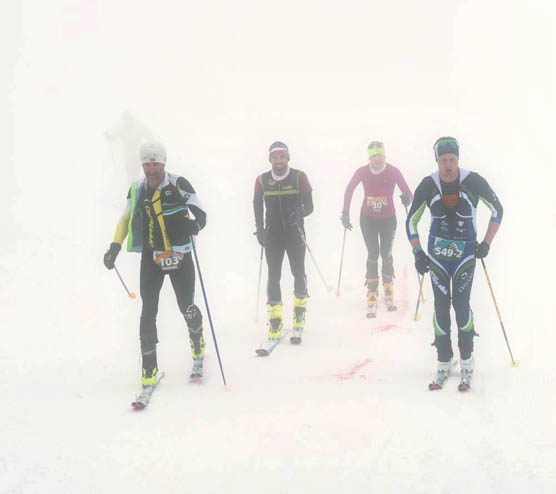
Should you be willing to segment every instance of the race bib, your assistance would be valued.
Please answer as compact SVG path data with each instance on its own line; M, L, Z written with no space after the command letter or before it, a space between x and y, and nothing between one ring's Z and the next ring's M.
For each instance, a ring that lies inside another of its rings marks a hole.
M184 255L185 254L172 251L153 251L153 261L160 267L163 272L167 272L176 271L181 269L183 263Z
M371 211L375 212L379 212L383 210L388 204L388 198L385 196L368 196L367 199L367 205Z
M462 258L465 247L465 242L463 241L449 240L437 237L436 237L434 241L433 253L434 257L440 260L455 260Z

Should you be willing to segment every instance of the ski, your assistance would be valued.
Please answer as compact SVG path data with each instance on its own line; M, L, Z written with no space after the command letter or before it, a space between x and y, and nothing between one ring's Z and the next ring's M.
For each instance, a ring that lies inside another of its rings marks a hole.
M466 392L470 391L471 388L469 383L463 383L463 382L458 385L458 391L462 392Z
M463 392L467 392L471 390L470 381L471 383L472 374L468 373L462 373L461 381L460 382L458 386L458 391Z
M368 307L366 317L369 318L376 318L376 305L372 306L370 306Z
M137 396L135 401L130 405L136 410L143 410L149 403L153 393L164 376L164 372L161 372L157 377L157 379L154 385L150 385L143 387L141 393Z
M455 366L458 362L456 359L455 361L453 361L449 371L445 374L437 374L436 378L433 381L433 382L428 385L428 389L432 391L434 391L442 389Z
M287 334L289 334L289 330L287 330L282 332L280 338L273 340L269 340L256 350L257 356L261 357L265 357L270 355Z

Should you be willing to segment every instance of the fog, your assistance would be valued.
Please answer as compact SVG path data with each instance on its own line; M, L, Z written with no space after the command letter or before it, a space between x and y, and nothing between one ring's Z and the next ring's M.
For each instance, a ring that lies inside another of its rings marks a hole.
M14 379L30 389L39 378L44 390L50 372L58 385L68 373L73 376L64 388L75 398L81 380L90 393L105 393L106 386L118 389L109 395L110 406L124 409L138 373L137 332L140 301L130 306L116 277L102 267L102 256L110 244L132 176L142 176L135 142L148 135L166 143L169 169L190 179L208 213L208 227L200 234L198 247L212 312L232 383L241 389L232 400L232 411L256 399L248 392L263 386L274 361L263 369L241 362L265 336L264 323L254 324L259 248L253 234L252 194L256 176L269 169L268 146L277 139L288 143L293 167L306 171L314 190L315 211L306 221L307 239L329 285L337 281L343 230L339 221L345 188L356 168L364 164L369 141L384 141L387 161L399 167L412 190L436 167L431 146L438 137L451 134L460 141L460 165L484 175L501 199L506 215L486 261L517 353L529 358L529 372L548 372L553 383L553 286L556 213L554 158L554 9L552 1L327 1L140 1L14 0L0 6L0 147L3 152L0 181L4 212L0 219L4 254L0 260L3 346L0 356L6 383L0 388L26 403L13 408L6 430L12 445L33 446L17 438L35 433L23 390L15 388ZM365 251L357 221L361 190L353 198L351 212L356 228L347 239L343 279L344 298L333 305L309 257L306 261L311 296L307 329L324 334L324 345L302 372L317 370L326 352L336 350L332 334L348 319L364 339L364 287ZM7 492L36 492L44 480L49 487L83 488L74 475L87 463L87 455L74 463L62 444L59 459L45 465L22 449L0 455L11 482ZM403 371L403 360L387 361L402 346L421 379L401 391L425 385L435 360L430 351L432 304L427 305L418 336L399 335L360 355L374 359L386 380ZM394 249L399 288L407 281L406 309L416 301L413 261L403 228L405 212L397 201L398 230ZM495 334L481 358L494 367L508 359L484 281L472 305ZM539 478L524 473L517 484L547 493L556 483L548 474L555 439L553 434L543 443L521 438L533 456L549 446ZM195 404L196 410L227 406L219 391L214 352L210 380ZM139 257L122 253L117 261L128 284L138 291ZM170 285L164 287L159 323L179 324ZM277 391L287 393L288 362L287 356L268 378ZM372 382L365 387L333 388L351 407L359 394L372 395ZM125 424L120 411L116 421L100 402L93 406L107 424ZM285 262L282 288L289 300L293 282ZM479 239L487 229L488 210L479 211ZM97 491L109 491L110 465L100 462L107 476ZM255 477L264 486L264 476L274 469L260 464ZM321 485L300 476L301 485L325 490L326 474ZM336 438L322 438L316 443L333 452ZM389 485L391 462L381 465L385 486ZM264 455L265 445L248 443L253 455ZM293 418L296 401L311 394L301 389L291 402ZM161 342L179 340L177 331L161 336ZM360 343L355 342L340 354L347 359ZM499 373L495 382L504 388L508 374ZM352 485L354 492L365 492L365 480ZM44 427L56 429L57 419L46 418ZM378 449L387 448L388 437L379 436ZM230 473L230 490L242 489ZM276 488L287 489L288 480L281 476ZM479 425L482 401L471 423ZM125 454L119 448L113 457L124 463ZM200 471L210 473L211 454ZM67 469L69 481L52 472ZM493 470L502 476L508 472L497 463ZM421 223L422 240L428 225L428 216ZM423 408L428 411L427 396L418 397ZM354 410L354 424L366 415ZM407 319L396 323L403 329L412 324ZM156 418L164 421L166 407ZM93 420L85 411L80 420ZM282 438L285 452L292 446ZM35 482L25 490L26 478ZM178 491L179 481L167 491ZM321 399L329 392L319 388Z

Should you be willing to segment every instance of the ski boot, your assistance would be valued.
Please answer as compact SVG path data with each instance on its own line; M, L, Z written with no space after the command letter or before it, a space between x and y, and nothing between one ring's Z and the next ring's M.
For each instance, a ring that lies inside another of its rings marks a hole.
M205 349L205 344L203 336L202 317L200 310L196 305L192 304L187 309L184 315L188 328L191 352L194 364L193 369L190 375L190 381L199 381L203 376L203 361Z
M378 279L367 279L366 285L368 289L367 296L367 303L368 307L367 314L367 318L376 318L376 313L378 298Z
M143 367L142 372L142 385L143 389L154 386L156 382L156 378L158 370L156 367L149 369Z
M294 294L293 326L293 335L290 339L291 344L300 344L302 340L302 333L304 328L307 302L307 297L299 298Z
M203 359L197 359L193 361L193 367L190 376L190 381L193 382L200 382L203 377L204 374L203 369Z
M388 311L396 311L397 309L393 302L394 292L393 280L392 276L383 276L384 301Z
M472 379L474 366L474 360L472 355L469 359L464 360L462 359L460 364L461 370L461 378L460 383L458 386L458 390L461 392L466 392L471 389L470 384Z
M268 318L269 316L268 326L269 330L268 335L268 339L272 341L275 340L280 339L281 335L281 331L283 328L283 320L282 305L280 302L275 304L269 303L267 304Z
M452 358L449 362L438 362L437 370L437 374L435 378L431 384L429 384L429 390L438 390L443 388L445 383L449 376L451 371L452 365Z
M156 382L156 378L158 370L157 367L157 360L156 345L151 346L149 345L145 345L142 350L142 385L144 389L148 386L154 386Z

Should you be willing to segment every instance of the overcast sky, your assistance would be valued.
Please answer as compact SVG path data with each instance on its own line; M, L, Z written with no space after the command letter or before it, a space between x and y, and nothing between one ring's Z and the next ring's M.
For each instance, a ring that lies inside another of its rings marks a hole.
M115 126L126 109L168 145L169 155L218 171L230 166L244 168L247 183L267 165L267 147L275 138L288 142L297 164L313 173L339 165L347 167L340 179L349 178L352 168L364 162L366 143L377 138L386 141L387 158L403 167L413 187L433 164L431 146L439 135L455 135L462 144L462 158L472 168L478 166L521 173L525 158L553 178L553 118L554 14L551 0L364 1L290 0L275 2L252 0L191 2L185 1L16 0L2 4L2 107L0 139L8 153L1 170L3 188L14 179L20 187L27 188L30 182L47 182L53 178L47 164L55 161L58 169L89 172L107 159L102 133Z

